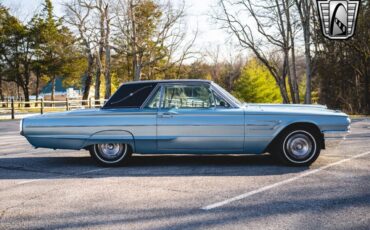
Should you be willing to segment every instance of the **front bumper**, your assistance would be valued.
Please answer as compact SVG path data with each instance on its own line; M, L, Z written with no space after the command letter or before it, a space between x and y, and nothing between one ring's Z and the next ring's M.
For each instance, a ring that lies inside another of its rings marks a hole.
M324 131L323 133L325 141L330 140L342 140L346 138L346 136L350 134L350 130L346 130L348 131Z

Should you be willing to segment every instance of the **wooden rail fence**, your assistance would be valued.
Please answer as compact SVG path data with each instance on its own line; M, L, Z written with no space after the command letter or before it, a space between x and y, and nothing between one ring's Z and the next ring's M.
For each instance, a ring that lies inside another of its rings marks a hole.
M0 115L10 115L10 119L15 119L16 113L18 110L21 114L26 113L38 113L42 114L46 111L68 111L73 109L82 108L99 108L103 106L106 101L105 99L97 100L91 99L87 100L67 99L66 100L62 101L47 101L42 99L40 100L33 100L28 102L24 101L16 101L12 99L5 101L0 102Z

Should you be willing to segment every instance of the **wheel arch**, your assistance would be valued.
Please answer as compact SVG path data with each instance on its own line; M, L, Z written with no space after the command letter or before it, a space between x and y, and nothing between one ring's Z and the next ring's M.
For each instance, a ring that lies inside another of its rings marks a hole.
M82 148L87 149L91 146L96 144L100 144L110 142L114 142L128 144L132 151L135 151L135 142L134 135L130 132L126 130L101 130L90 135L89 137L84 143Z
M275 136L267 146L264 152L270 152L271 148L273 148L273 147L280 136L284 134L286 131L291 130L302 128L309 129L312 131L313 131L314 136L316 137L320 145L321 150L322 149L325 149L325 145L324 136L320 129L318 125L312 122L308 122L302 121L304 122L295 122L288 125L279 131L277 135L275 135Z

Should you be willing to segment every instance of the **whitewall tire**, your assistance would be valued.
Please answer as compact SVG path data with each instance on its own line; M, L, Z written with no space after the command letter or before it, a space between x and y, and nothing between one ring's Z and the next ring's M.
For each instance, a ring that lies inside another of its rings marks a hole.
M127 160L131 155L131 149L129 145L128 144L116 143L104 143L100 144L96 144L92 146L91 146L89 150L91 155L97 162L98 163L105 166L113 166L120 165L127 161Z
M301 127L297 127L285 131L279 136L275 142L274 146L273 153L281 162L288 165L297 166L307 166L313 163L318 157L320 153L321 148L320 143L321 143L316 133L312 130L308 128Z

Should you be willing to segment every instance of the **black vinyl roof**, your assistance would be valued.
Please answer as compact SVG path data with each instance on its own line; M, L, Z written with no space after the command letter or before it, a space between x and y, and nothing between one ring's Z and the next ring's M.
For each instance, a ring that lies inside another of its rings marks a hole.
M127 82L122 84L132 84L149 83L194 83L210 83L213 81L201 79L176 79L174 80L149 80L133 81Z

